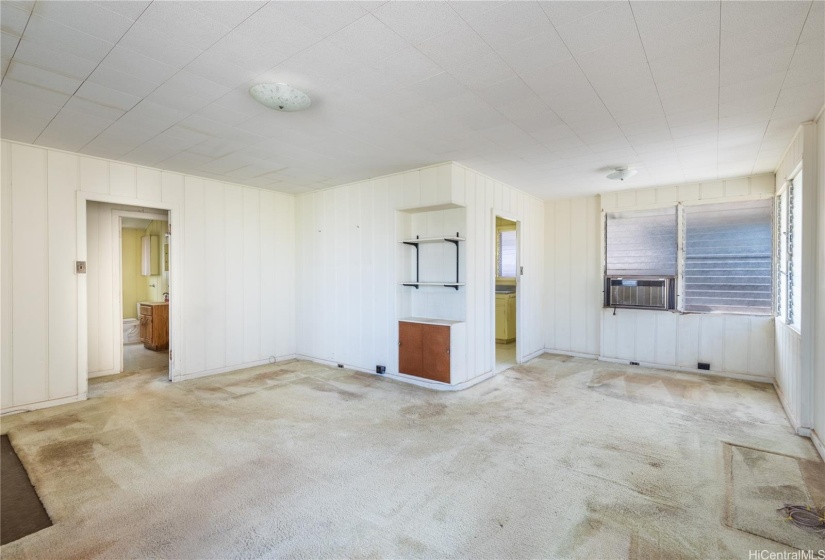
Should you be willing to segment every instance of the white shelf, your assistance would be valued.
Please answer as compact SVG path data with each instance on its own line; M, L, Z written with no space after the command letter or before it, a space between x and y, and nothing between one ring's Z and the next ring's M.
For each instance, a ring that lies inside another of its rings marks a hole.
M447 241L452 242L461 241L465 241L465 238L460 237L448 236L443 237L434 237L424 238L406 239L398 242L401 243L424 243L445 242Z
M465 286L465 283L460 283L445 281L447 282L400 282L399 285L410 286L443 286L452 287Z

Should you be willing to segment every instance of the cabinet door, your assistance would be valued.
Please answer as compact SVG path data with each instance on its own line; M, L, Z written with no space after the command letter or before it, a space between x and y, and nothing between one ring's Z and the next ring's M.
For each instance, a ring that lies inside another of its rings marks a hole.
M409 322L399 322L399 372L420 377L422 373L422 329L425 325Z
M140 315L140 338L141 342L148 343L152 343L152 317L147 315Z
M450 383L450 326L428 325L421 325L423 328L423 370L420 376L429 379L446 383Z
M507 305L506 300L500 297L496 297L495 320L495 338L501 340L507 339Z

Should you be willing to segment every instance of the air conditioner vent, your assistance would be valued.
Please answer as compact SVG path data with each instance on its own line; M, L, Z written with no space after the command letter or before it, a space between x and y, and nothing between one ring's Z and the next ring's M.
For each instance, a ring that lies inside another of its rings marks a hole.
M670 277L662 278L638 277L607 277L605 289L605 307L615 307L664 310L672 309L676 306L673 288L674 278Z

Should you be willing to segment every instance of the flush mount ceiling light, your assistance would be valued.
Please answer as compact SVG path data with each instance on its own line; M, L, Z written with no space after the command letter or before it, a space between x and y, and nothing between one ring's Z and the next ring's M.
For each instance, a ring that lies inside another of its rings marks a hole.
M287 84L281 83L265 83L252 86L249 91L251 96L256 100L267 107L281 111L299 111L308 108L311 104L311 100L308 95L297 89Z
M613 180L619 180L623 181L632 177L637 173L637 170L624 167L619 167L612 172L607 175L607 178Z

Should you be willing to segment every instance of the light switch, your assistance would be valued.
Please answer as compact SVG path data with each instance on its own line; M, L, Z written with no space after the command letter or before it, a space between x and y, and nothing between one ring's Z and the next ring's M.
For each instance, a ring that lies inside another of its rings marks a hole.
M85 274L86 272L86 261L76 261L76 272L79 274Z

